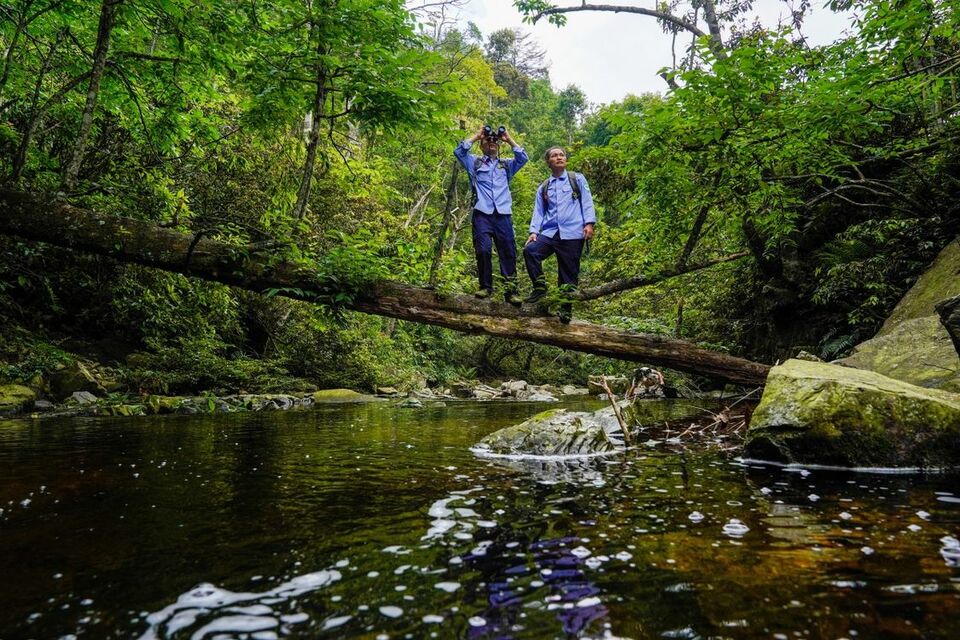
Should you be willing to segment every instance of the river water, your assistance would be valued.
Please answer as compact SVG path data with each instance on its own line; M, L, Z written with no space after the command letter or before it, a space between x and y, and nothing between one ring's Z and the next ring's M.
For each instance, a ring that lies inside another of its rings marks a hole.
M0 422L0 638L470 638L960 638L960 488L954 475L876 475L744 466L717 449L649 442L625 454L566 463L480 459L468 449L483 436L544 409L544 404L473 402L411 410L379 405L325 407L311 412ZM600 403L586 400L570 408L598 408Z

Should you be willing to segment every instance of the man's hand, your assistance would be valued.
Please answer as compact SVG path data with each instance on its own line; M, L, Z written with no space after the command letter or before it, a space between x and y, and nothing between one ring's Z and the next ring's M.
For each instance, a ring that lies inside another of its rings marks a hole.
M518 146L514 140L510 135L509 132L505 131L502 136L503 139L512 147Z
M537 234L535 233L531 233L528 238L524 246L530 245L529 244L537 241Z
M584 225L583 232L583 236L585 240L590 240L594 235L594 225L591 223Z
M478 130L469 140L471 143L475 142L483 137L484 133L484 129L481 126Z

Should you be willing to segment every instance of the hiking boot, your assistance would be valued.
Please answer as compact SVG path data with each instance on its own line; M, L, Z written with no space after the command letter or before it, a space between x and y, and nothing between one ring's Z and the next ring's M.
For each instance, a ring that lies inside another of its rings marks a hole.
M493 293L493 289L481 288L474 294L476 298L485 299L491 297Z
M560 323L565 325L570 323L572 318L572 305L562 305L558 313L558 319Z
M510 292L504 296L505 301L513 306L518 307L523 303L523 299L515 292Z
M528 296L528 297L521 302L531 304L538 302L546 296L547 291L544 289L534 289Z

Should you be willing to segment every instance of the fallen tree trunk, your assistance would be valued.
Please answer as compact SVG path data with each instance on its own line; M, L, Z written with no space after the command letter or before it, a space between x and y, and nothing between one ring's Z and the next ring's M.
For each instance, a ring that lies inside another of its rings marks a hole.
M505 304L463 296L445 296L428 289L387 281L366 284L363 291L346 291L301 265L247 252L245 248L193 234L162 228L150 222L107 215L71 206L61 201L46 201L24 193L0 192L0 234L5 234L209 280L259 292L278 289L280 295L312 302L328 301L338 293L348 294L342 306L356 311L440 326L460 331L540 343L620 359L643 362L747 385L763 385L769 366L698 347L685 341L580 322L563 325L552 317L544 317L540 309L526 305L518 309Z

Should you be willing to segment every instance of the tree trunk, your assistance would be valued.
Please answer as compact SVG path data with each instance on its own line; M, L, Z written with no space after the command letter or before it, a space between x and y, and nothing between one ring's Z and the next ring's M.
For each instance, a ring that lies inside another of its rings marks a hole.
M349 294L342 306L352 310L473 333L540 343L594 354L672 368L742 384L763 385L769 366L698 347L685 341L605 327L583 322L562 325L555 317L543 317L537 308L526 305L519 309L506 304L464 296L442 296L430 290L388 281L368 283L361 291L344 290L344 285L323 280L322 275L295 263L271 261L245 251L244 247L159 227L150 222L101 214L56 201L44 201L28 194L0 191L0 234L11 235L218 282L258 292L277 289L282 295L311 302L327 302L336 294Z
M310 131L308 135L307 154L304 164L301 181L297 194L297 199L292 214L295 219L299 220L303 218L306 213L319 144L320 128L322 122L326 97L325 88L326 80L322 72L318 72L316 92L313 107Z
M87 97L81 120L81 126L69 160L64 169L60 188L65 192L71 191L75 185L85 153L98 99L101 81L106 66L111 34L115 24L117 11L123 0L104 0L102 4L97 39L94 51L94 57Z
M455 159L453 165L450 181L445 195L443 216L440 228L438 232L429 273L429 286L436 287L439 269L444 251L447 232L453 216L453 205L460 165L459 161Z

